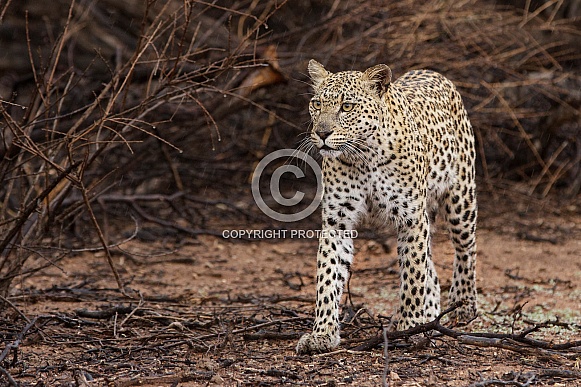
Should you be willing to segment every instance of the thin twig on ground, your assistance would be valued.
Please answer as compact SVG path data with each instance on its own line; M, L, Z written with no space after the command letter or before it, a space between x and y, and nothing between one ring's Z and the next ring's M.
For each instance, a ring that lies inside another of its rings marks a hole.
M556 343L529 338L525 336L534 330L529 329L523 333L517 334L494 333L480 332L464 332L443 326L440 322L442 317L460 307L463 303L459 302L452 305L444 311L434 320L403 331L388 332L385 334L387 338L392 340L401 339L408 339L415 335L435 331L439 332L443 335L453 338L464 344L486 347L494 347L509 350L523 354L530 355L535 354L539 356L552 357L556 355L564 355L558 351L574 350L576 348L581 346L581 340L562 343ZM355 350L367 350L375 348L384 343L383 334L380 334L350 349Z

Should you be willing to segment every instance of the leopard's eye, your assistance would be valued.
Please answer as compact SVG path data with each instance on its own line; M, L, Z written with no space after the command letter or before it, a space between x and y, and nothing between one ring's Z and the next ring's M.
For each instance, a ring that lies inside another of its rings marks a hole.
M322 104L320 100L312 100L311 103L312 107L317 110L320 110L322 106Z
M344 102L341 107L342 111L347 112L351 111L354 107L354 103Z

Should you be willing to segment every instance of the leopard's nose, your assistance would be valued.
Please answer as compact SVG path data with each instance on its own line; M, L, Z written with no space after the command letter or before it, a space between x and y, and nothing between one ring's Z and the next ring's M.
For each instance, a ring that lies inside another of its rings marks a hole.
M322 141L325 141L333 132L333 130L322 130L316 132L319 137Z

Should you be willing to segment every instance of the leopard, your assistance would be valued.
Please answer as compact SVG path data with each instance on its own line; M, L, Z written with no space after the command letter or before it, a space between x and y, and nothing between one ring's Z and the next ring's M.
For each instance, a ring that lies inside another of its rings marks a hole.
M477 316L476 257L476 226L477 218L475 148L474 132L460 93L448 78L433 70L411 70L392 82L392 71L386 64L379 64L362 71L343 71L332 73L314 59L309 61L308 68L313 94L309 106L312 127L306 138L311 151L320 154L323 192L321 201L322 225L317 253L315 314L312 332L303 335L296 346L297 354L323 353L336 349L340 344L340 304L345 286L350 276L354 253L353 232L365 218L380 219L379 225L392 226L397 235L397 258L399 265L399 297L394 316L395 330L407 330L437 318L440 313L440 284L432 258L431 229L437 216L442 218L454 249L453 273L447 302L461 305L448 315L453 323L469 322Z

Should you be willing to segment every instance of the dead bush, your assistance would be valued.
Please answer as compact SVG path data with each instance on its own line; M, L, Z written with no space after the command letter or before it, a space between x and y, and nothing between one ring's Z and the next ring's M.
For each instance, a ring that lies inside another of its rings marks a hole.
M198 0L122 1L56 0L50 3L30 1L7 2L0 6L0 42L5 53L0 62L1 133L0 152L0 294L6 295L13 278L56 263L60 256L85 249L105 249L113 271L110 250L126 238L158 239L176 233L194 236L200 233L216 233L216 222L272 222L261 217L252 202L248 180L257 161L272 150L295 146L308 127L307 101L310 91L304 67L312 56L332 70L362 69L377 63L388 63L396 77L413 68L429 68L442 72L460 87L478 138L480 189L496 192L499 187L521 190L525 194L544 198L553 190L574 198L581 189L580 87L578 38L581 34L578 19L559 18L562 2L546 2L542 11L510 8L483 1L329 1L207 1Z

